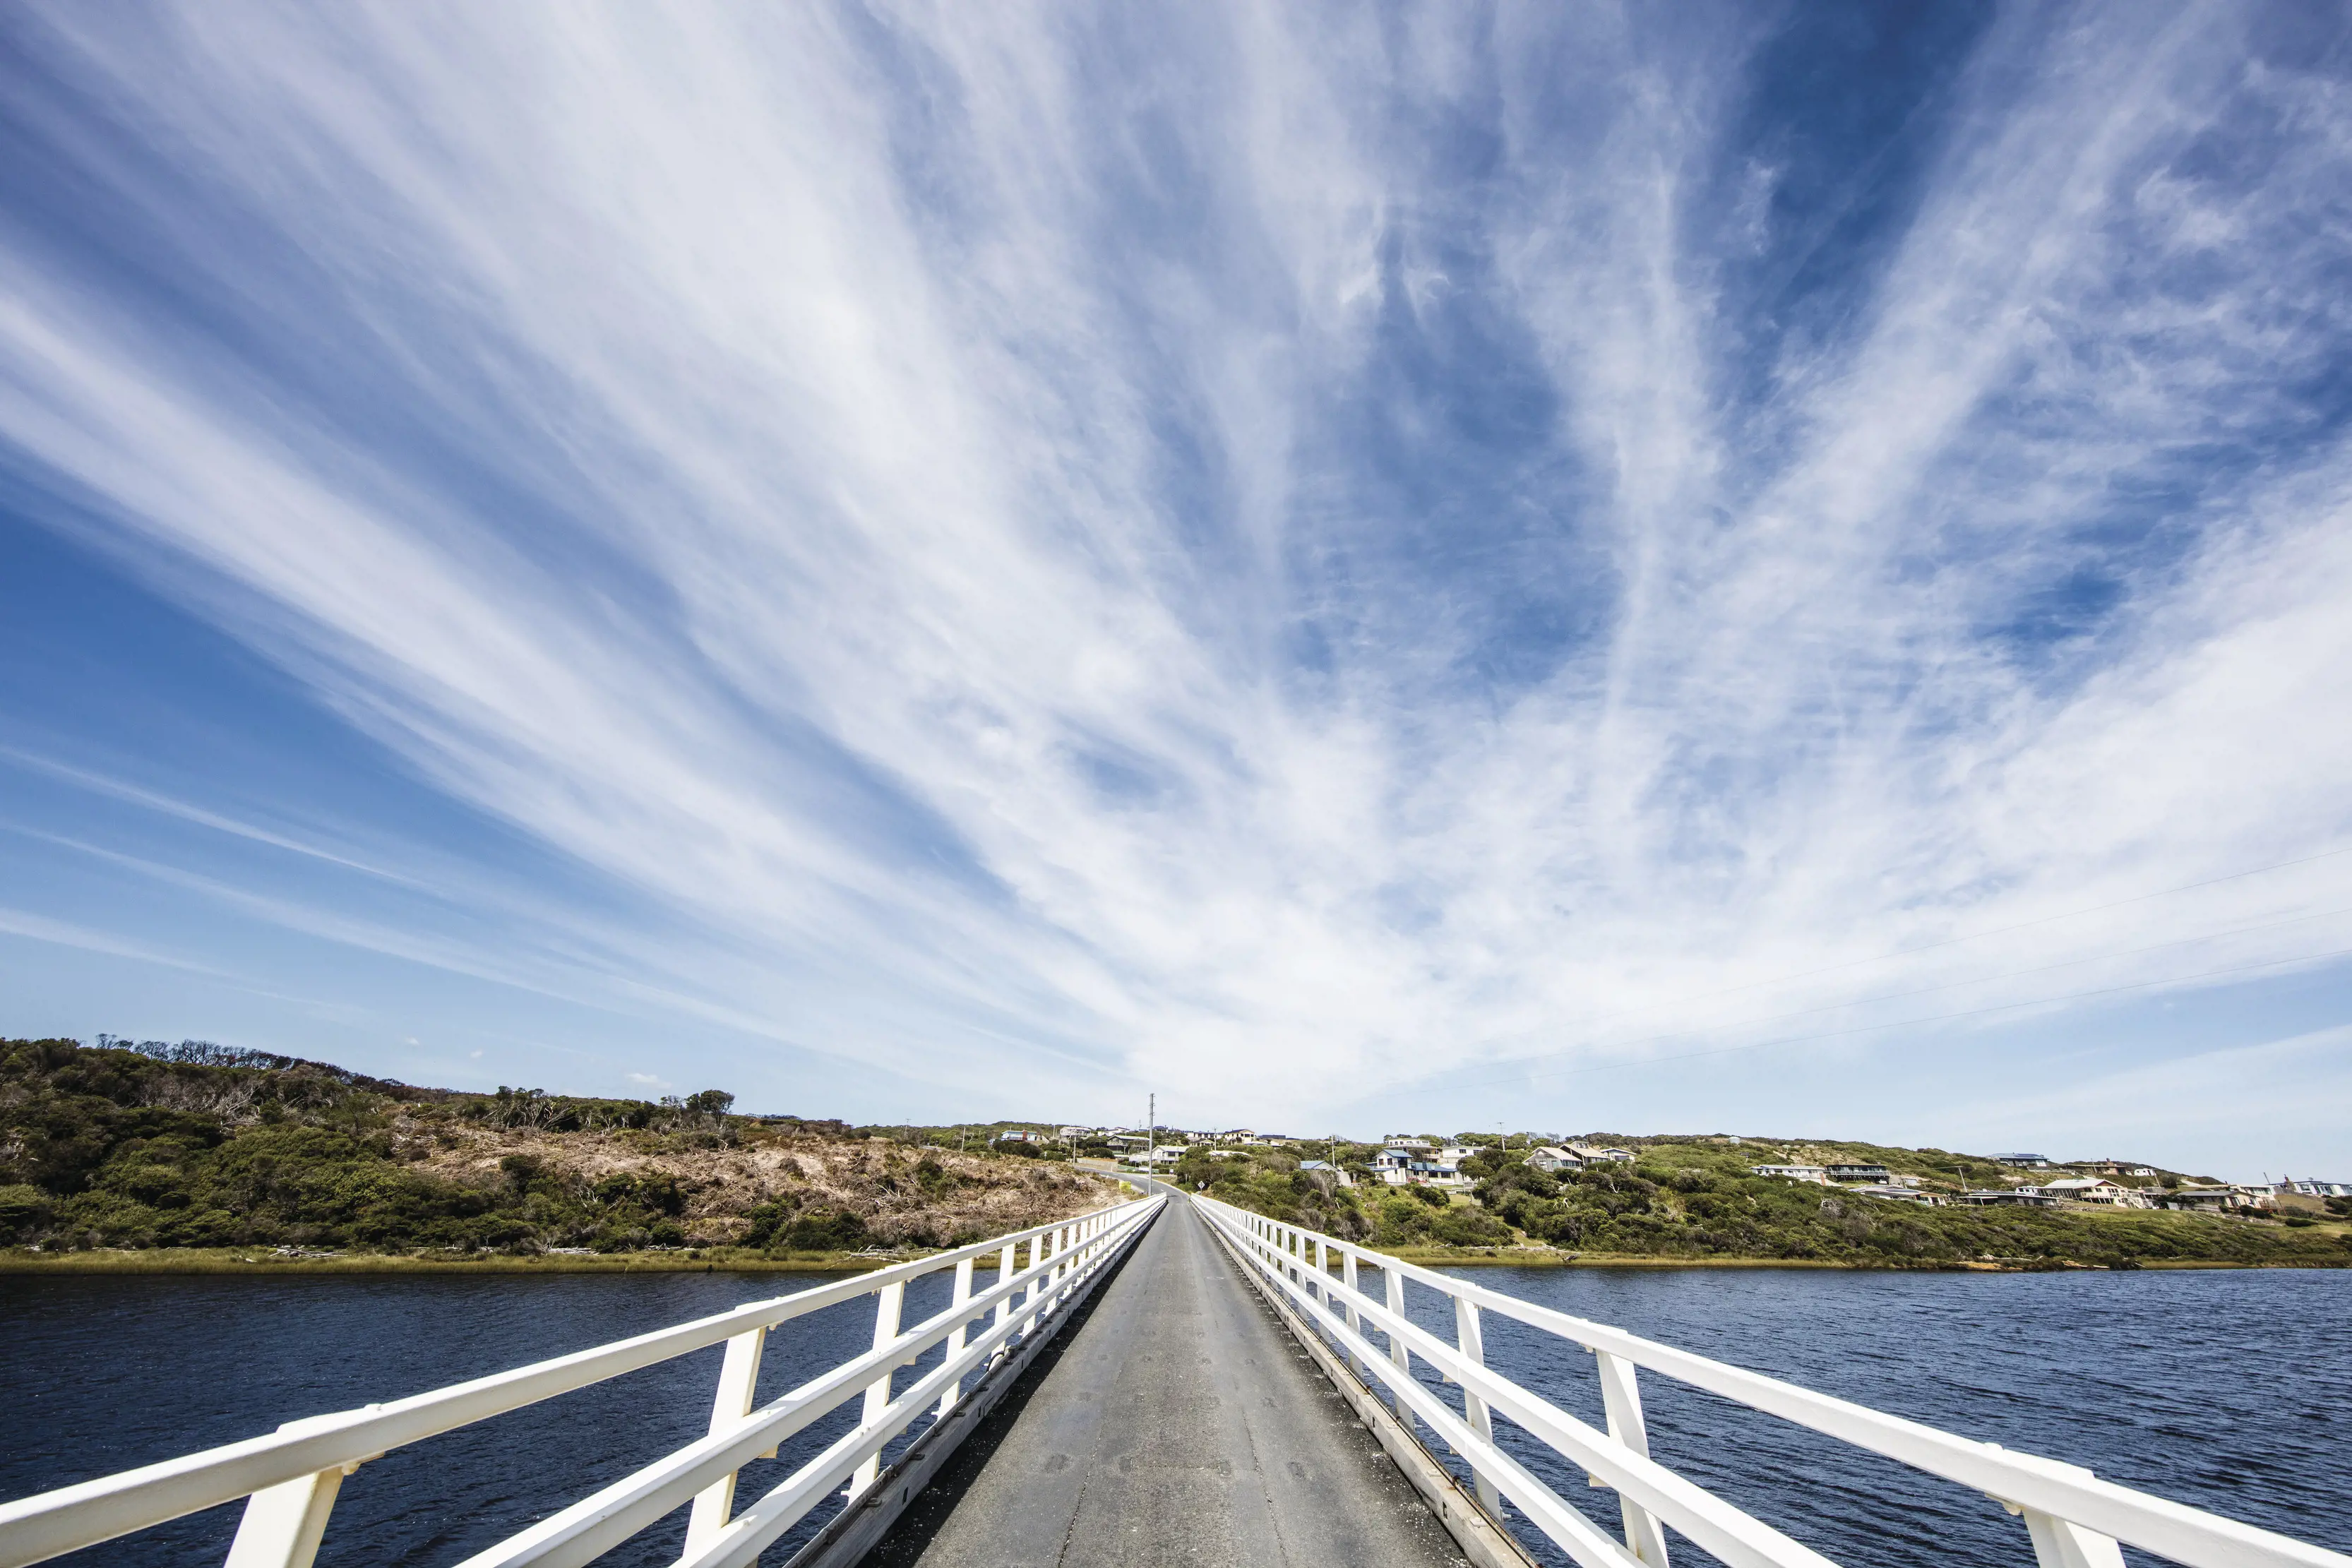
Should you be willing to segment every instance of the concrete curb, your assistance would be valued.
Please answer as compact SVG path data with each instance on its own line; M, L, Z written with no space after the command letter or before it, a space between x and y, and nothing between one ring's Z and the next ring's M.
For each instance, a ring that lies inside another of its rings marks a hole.
M1539 1568L1518 1542L1495 1521L1442 1464L1405 1428L1378 1392L1367 1385L1278 1292L1269 1290L1214 1225L1206 1227L1234 1262L1241 1276L1270 1307L1296 1342L1304 1348L1422 1498L1475 1568Z
M864 1500L835 1517L790 1559L784 1568L853 1568L883 1540L898 1518L1020 1378L1035 1356L1066 1330L1072 1317L1109 1277L1117 1272L1159 1215L1136 1228L1117 1252L1092 1273L1078 1292L1060 1309L1051 1331L1034 1334L992 1367L943 1419L933 1423L884 1471Z

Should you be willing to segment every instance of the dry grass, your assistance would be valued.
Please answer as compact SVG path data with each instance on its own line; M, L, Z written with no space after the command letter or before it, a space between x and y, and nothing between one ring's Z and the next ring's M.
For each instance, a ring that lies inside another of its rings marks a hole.
M783 1199L804 1210L829 1208L855 1216L886 1245L994 1236L1088 1212L1118 1200L1118 1188L1102 1176L1066 1165L919 1148L880 1138L840 1139L754 1128L732 1145L713 1136L625 1131L558 1133L488 1127L428 1114L404 1114L394 1127L395 1148L423 1172L486 1186L501 1180L502 1163L516 1155L536 1160L545 1179L590 1185L614 1176L677 1181L688 1202L682 1219L690 1240L700 1246L724 1246L743 1233L747 1210Z

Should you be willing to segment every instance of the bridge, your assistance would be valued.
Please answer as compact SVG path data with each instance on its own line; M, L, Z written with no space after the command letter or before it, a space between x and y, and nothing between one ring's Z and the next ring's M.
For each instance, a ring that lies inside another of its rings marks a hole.
M460 1568L583 1565L685 1511L679 1568L740 1568L799 1531L787 1568L1124 1564L1452 1564L1523 1568L1540 1554L1592 1568L1669 1568L1669 1534L1733 1568L1827 1568L1829 1559L1652 1458L1642 1410L1641 1375L1675 1380L1977 1491L2011 1515L2040 1568L2123 1568L2122 1544L2194 1568L2352 1568L2351 1557L2101 1479L2084 1469L1975 1441L1536 1305L1350 1244L1141 1179L1131 1202L745 1306L715 1316L382 1405L292 1420L271 1434L0 1505L0 1568L39 1563L211 1507L245 1500L228 1568L310 1568L345 1477L394 1448L721 1344L708 1434L465 1561ZM1606 1427L1581 1421L1557 1403L1564 1389L1519 1384L1486 1365L1485 1326L1497 1314L1589 1354ZM756 1399L762 1353L808 1314L872 1298L872 1348L762 1404ZM738 1497L739 1476L803 1434L843 1428L756 1498ZM1539 1471L1575 1475L1616 1495L1609 1529L1570 1502ZM903 1322L909 1284L948 1275L947 1304L911 1326Z

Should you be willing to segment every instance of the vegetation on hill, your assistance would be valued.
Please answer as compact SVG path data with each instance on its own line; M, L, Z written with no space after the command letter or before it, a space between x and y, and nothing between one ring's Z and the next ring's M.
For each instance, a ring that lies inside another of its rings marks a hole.
M719 1090L657 1103L569 1097L506 1088L490 1096L415 1088L310 1061L192 1042L86 1048L71 1040L0 1040L0 1245L59 1249L272 1246L383 1252L719 1248L779 1257L881 1246L927 1248L979 1239L1097 1207L1111 1193L1107 1183L1069 1166L1000 1155L982 1142L969 1152L864 1134L840 1123L739 1116Z
M1784 1146L1811 1151L1804 1164L1848 1160L1885 1165L1897 1174L1953 1173L1952 1185L1997 1182L1998 1163L1939 1152L1851 1144L1768 1145L1696 1138L1610 1139L1637 1154L1634 1162L1550 1175L1528 1166L1524 1145L1505 1150L1491 1137L1462 1166L1476 1185L1458 1200L1429 1186L1385 1187L1371 1177L1372 1145L1306 1145L1302 1149L1189 1150L1175 1169L1176 1181L1242 1207L1386 1249L1463 1249L1536 1246L1584 1255L1682 1260L1762 1259L1902 1267L1946 1267L1987 1261L2029 1267L2191 1262L2352 1266L2352 1239L2332 1225L2263 1222L2162 1211L1932 1207L1751 1175L1750 1164L1781 1163ZM1302 1169L1300 1155L1325 1157L1357 1174L1355 1187L1342 1186L1334 1172Z

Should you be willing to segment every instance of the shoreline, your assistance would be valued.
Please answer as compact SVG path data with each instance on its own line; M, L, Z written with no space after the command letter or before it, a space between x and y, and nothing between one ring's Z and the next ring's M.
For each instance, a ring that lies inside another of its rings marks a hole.
M808 1254L779 1259L703 1250L691 1252L641 1252L572 1256L485 1254L468 1256L347 1253L282 1257L234 1249L96 1249L79 1252L34 1253L20 1249L0 1250L0 1275L311 1275L683 1273L859 1273L930 1255L919 1253L878 1257L840 1253Z
M1645 1255L1594 1254L1547 1256L1538 1252L1451 1253L1423 1249L1400 1249L1395 1255L1402 1261L1430 1268L1512 1267L1543 1269L1784 1269L1881 1273L2020 1273L2296 1270L2339 1270L2350 1266L2331 1261L2249 1262L2222 1260L2151 1260L2139 1261L2137 1270L2063 1260L1965 1260L1908 1264L1862 1262L1839 1260L1736 1257L1687 1258Z
M587 1255L412 1255L357 1253L282 1257L237 1249L96 1249L58 1253L0 1249L0 1275L228 1275L268 1276L662 1273L858 1273L935 1254L915 1253L880 1257L837 1252L772 1258L712 1249ZM1835 1260L1738 1257L1693 1258L1559 1252L1537 1249L1462 1252L1413 1248L1395 1254L1403 1261L1429 1268L1472 1268L1726 1270L1781 1269L1884 1273L2021 1273L2132 1271L2066 1260L2052 1263L2023 1260L1891 1265ZM2315 1261L2263 1263L2212 1260L2153 1260L2141 1262L2142 1270L2341 1269L2347 1265Z

